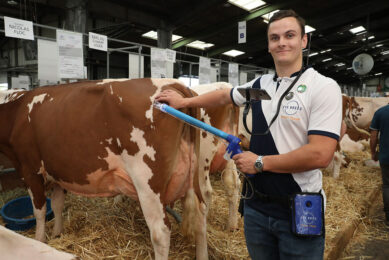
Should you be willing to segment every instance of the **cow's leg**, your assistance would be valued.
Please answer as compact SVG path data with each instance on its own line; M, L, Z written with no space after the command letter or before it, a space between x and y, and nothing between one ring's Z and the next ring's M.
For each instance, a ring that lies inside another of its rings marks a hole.
M169 251L170 243L170 223L168 222L168 218L166 214L165 207L161 202L159 194L155 194L148 184L146 179L144 183L142 181L138 182L136 187L139 200L145 219L150 231L150 235L154 250L156 260L162 259L167 260ZM141 173L138 174L142 177Z
M53 210L55 218L54 219L55 221L53 231L53 237L57 237L58 236L62 233L63 225L63 218L62 214L64 205L65 193L63 189L57 184L55 184L53 188L51 199L51 206Z
M240 181L237 173L236 166L233 160L229 160L224 171L222 175L224 186L228 201L229 205L229 216L227 229L234 230L238 229L238 225L237 204L239 196Z
M39 241L44 242L46 241L45 234L45 227L46 205L46 198L43 184L43 182L41 187L35 187L28 188L28 191L32 201L34 217L36 218L36 226L35 239Z

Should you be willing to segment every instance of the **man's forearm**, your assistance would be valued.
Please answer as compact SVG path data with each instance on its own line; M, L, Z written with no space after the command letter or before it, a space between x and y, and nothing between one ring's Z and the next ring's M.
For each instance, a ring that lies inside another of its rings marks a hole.
M232 101L230 97L230 89L220 89L222 90L217 90L201 95L189 98L185 98L184 102L184 106L187 107L194 107L209 108L216 107L232 103Z
M335 139L329 139L325 140L321 140L318 142L312 143L312 142L288 153L283 154L279 155L265 156L263 159L264 165L264 170L267 171L283 173L297 172L301 172L310 170L314 169L327 167L333 157L337 143Z

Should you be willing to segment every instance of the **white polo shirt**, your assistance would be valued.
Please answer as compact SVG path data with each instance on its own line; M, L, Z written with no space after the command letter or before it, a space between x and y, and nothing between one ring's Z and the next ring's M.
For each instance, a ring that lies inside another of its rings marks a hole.
M270 133L266 136L251 136L250 151L260 155L283 154L299 148L308 143L308 135L313 134L326 136L339 140L342 116L342 102L341 91L337 83L332 79L322 75L312 68L308 68L304 71L299 79L282 101L279 114L270 128ZM278 103L282 95L297 76L295 72L291 78L286 77L276 78L273 73L265 75L246 84L232 89L231 98L236 105L243 106L246 100L237 90L237 88L258 87L267 91L272 100L262 100L253 106L253 133L265 131L276 113ZM255 182L259 191L265 193L277 196L289 195L296 192L319 192L322 188L322 173L318 168L310 171L289 174L289 178L276 173L262 174L257 174ZM279 214L272 214L272 210L262 210L260 206L258 209L279 218ZM285 218L284 214L281 218Z

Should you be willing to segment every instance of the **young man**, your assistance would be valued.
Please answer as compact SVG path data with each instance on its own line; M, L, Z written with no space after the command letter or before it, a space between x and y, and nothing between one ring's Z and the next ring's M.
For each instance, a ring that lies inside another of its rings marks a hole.
M235 155L233 158L239 170L245 173L254 174L250 181L255 191L252 197L244 202L244 225L247 248L252 259L322 259L324 251L324 236L298 237L291 232L291 214L289 206L274 199L266 200L260 194L284 200L289 196L301 192L322 192L322 173L318 168L326 167L332 159L340 133L342 114L342 100L340 88L334 80L324 77L312 68L303 68L302 50L307 46L307 36L304 30L304 20L291 10L283 10L273 15L268 24L268 50L274 61L276 74L264 75L242 86L265 89L271 95L271 100L264 100L254 103L252 107L253 134L250 143L250 151ZM189 107L211 107L231 103L242 106L246 99L234 87L231 91L221 90L190 98L183 98L171 91L162 92L155 100L165 102L176 108ZM277 107L282 96L297 77L300 77L282 100L278 116ZM271 121L276 115L276 118L267 135L256 135L253 133L262 133L267 130ZM249 197L253 193L249 191Z
M385 105L387 106L382 107L376 111L373 117L370 128L371 132L370 141L370 147L372 159L375 160L379 159L382 176L383 187L382 190L384 207L385 217L385 222L389 227L389 105ZM378 133L380 134L379 141L379 158L377 158L376 150L378 142Z

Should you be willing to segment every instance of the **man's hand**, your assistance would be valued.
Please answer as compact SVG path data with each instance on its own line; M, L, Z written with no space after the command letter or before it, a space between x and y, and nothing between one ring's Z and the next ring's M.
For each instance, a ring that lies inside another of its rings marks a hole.
M162 103L166 103L170 106L176 109L182 108L185 107L185 101L184 103L185 98L183 97L175 91L171 90L165 90L156 96L155 101L161 102Z
M249 174L253 174L257 173L257 171L254 166L254 164L256 160L258 157L258 155L248 151L242 153L234 155L232 158L234 161L237 167L241 172Z

